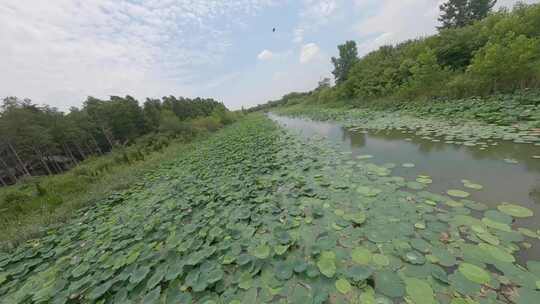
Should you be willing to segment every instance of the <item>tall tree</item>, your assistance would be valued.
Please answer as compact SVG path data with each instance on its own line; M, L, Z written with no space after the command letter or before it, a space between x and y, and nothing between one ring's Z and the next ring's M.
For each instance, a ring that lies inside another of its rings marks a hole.
M343 44L338 46L339 54L339 58L332 57L331 60L334 66L334 70L332 72L336 80L336 84L340 84L346 80L351 69L358 60L358 53L356 43L353 41L348 41Z
M448 0L440 6L441 14L438 20L442 23L438 28L440 30L445 29L462 27L470 24L475 21L485 18L490 13L497 1L498 0Z

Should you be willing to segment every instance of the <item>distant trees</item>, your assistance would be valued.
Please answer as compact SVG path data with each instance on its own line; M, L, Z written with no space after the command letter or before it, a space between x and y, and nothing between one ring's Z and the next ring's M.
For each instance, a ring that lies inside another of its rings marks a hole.
M72 107L68 113L64 113L55 108L47 106L38 106L28 99L19 99L15 97L8 97L3 100L0 109L0 184L14 183L22 176L60 173L92 155L99 155L109 151L114 147L129 144L145 134L156 132L163 132L174 135L185 129L186 121L216 114L220 123L230 121L229 113L223 104L212 99L197 98L193 99L169 96L162 99L147 99L141 108L136 99L130 96L111 96L108 101L88 96L81 109Z
M334 70L332 72L336 80L337 85L346 81L350 70L358 60L358 53L356 43L353 41L348 41L343 44L338 46L339 52L339 58L332 57L331 60L334 66Z
M441 25L438 29L446 29L462 27L468 25L469 25L475 21L485 18L496 4L497 0L447 0L446 2L440 5L441 14L439 18Z
M369 53L360 58L356 58L356 47L353 41L339 46L340 59L332 58L335 69L336 85L328 88L325 84L319 83L318 87L310 92L287 94L282 99L272 101L256 108L262 109L285 104L341 102L352 104L357 104L389 99L402 101L438 98L457 98L496 93L502 93L525 88L540 88L540 4L518 4L511 10L502 10L488 15L496 1L454 1L447 1L443 7L449 15L445 19L448 26L436 35L402 42L396 45L387 45Z

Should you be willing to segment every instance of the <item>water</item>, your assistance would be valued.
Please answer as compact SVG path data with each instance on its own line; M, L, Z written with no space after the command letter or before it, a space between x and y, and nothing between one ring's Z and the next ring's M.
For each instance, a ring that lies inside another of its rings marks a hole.
M306 137L321 136L336 144L344 151L351 152L353 156L370 154L375 157L369 160L375 164L394 163L398 165L392 170L393 174L413 180L419 175L429 175L434 181L426 190L444 195L448 189L461 189L472 194L468 199L483 203L493 208L503 202L508 202L524 206L534 211L535 217L520 219L516 222L517 227L526 227L536 232L540 227L540 160L532 157L540 154L540 147L529 144L518 144L510 142L501 142L484 150L474 147L436 142L400 130L369 131L365 130L351 131L333 122L319 122L305 119L284 117L270 114L270 118L286 128L296 131ZM521 252L520 260L540 260L540 240L525 239L533 245L531 249ZM471 190L463 187L462 179L468 179L483 186L483 190ZM415 168L404 168L399 165L405 163L415 163ZM507 163L503 159L516 159L518 164Z

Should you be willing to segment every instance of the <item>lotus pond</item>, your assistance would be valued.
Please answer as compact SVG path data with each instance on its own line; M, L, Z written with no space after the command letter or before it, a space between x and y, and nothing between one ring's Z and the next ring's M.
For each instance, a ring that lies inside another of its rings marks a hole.
M253 115L219 132L173 162L164 164L128 191L115 194L80 213L70 224L47 232L45 236L28 242L13 252L0 254L0 302L5 303L351 303L441 303L462 304L485 303L536 303L540 297L540 263L521 253L535 248L538 232L529 221L537 213L530 202L522 206L514 201L492 205L476 199L476 194L492 190L488 181L462 175L463 180L442 192L433 187L440 182L434 172L423 172L422 161L411 152L407 162L392 164L377 153L348 151L328 140L298 135L277 125L261 115ZM515 169L523 165L515 155L518 164L501 163Z

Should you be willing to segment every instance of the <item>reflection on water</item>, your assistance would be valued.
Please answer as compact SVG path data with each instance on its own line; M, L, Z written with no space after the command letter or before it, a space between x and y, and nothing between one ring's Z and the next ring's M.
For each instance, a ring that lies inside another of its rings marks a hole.
M283 117L270 114L271 118L286 128L297 131L307 137L322 136L339 145L345 151L350 151L353 156L369 154L375 156L371 161L377 164L390 163L400 164L405 163L415 163L415 168L404 168L398 165L392 173L413 180L419 173L431 176L434 182L427 189L432 192L444 194L448 189L462 189L471 193L470 199L484 203L494 208L502 202L510 202L526 206L534 211L536 217L520 220L518 224L535 230L540 229L540 159L534 159L532 155L540 155L540 147L529 144L517 144L510 142L501 142L484 150L478 148L445 143L443 139L439 143L401 130L365 131L351 131L333 123L312 121L303 119ZM485 186L481 191L465 189L461 180L467 179ZM536 243L526 257L540 259L540 244ZM509 164L503 159L516 159L518 164Z

